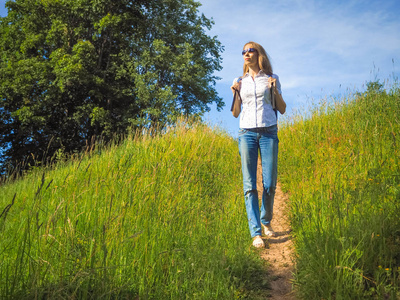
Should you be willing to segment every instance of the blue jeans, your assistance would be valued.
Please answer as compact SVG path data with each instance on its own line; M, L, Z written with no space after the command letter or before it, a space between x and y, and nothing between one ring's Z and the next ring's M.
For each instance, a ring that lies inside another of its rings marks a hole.
M262 234L261 223L268 226L272 220L274 199L277 180L278 139L277 132L277 124L269 127L249 129L239 129L239 151L241 158L243 178L243 185L246 209L251 236L254 237ZM261 213L259 207L257 187L257 163L259 150L260 151L262 167L262 176L263 190L261 208Z

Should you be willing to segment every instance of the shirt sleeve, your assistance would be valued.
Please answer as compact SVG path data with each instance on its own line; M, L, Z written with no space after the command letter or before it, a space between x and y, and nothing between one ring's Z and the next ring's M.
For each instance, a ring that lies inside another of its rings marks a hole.
M241 79L241 77L238 77L234 79L232 85L236 84L235 83L240 81ZM239 79L240 79L240 80L239 81Z

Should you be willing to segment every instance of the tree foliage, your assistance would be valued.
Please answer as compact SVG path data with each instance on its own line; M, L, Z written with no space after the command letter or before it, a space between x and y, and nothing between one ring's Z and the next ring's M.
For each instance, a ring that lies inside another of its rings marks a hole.
M4 162L13 164L31 157L40 160L45 156L50 158L59 148L68 153L80 149L94 137L110 138L115 134L125 133L129 130L157 122L163 124L173 121L177 115L200 115L209 110L209 105L215 102L219 111L224 104L215 89L216 76L212 74L221 68L221 53L223 48L217 38L208 36L205 31L211 29L213 22L198 12L200 3L189 0L15 0L5 2L9 14L0 20L0 132L0 147L5 149L2 154Z

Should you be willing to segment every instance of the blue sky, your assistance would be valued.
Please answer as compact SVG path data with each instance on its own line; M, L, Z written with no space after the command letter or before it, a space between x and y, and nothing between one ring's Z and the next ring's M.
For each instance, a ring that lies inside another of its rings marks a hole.
M211 31L207 32L210 36L217 36L224 46L222 70L216 74L222 79L217 82L216 88L226 105L222 112L217 112L214 106L205 116L205 120L212 125L218 125L235 137L240 122L231 115L230 108L232 95L230 89L233 78L241 75L243 59L240 53L244 44L251 40L262 44L270 56L275 73L279 75L282 86L283 96L287 104L287 118L296 111L304 112L311 101L325 98L340 97L356 91L363 91L365 83L377 78L383 81L393 81L393 77L399 77L400 71L400 0L334 0L255 0L251 1L235 0L199 0L203 5L198 9L208 18L213 18L215 23ZM0 0L0 16L6 16L5 1Z
M297 111L304 112L311 101L325 98L329 101L333 96L339 98L352 92L365 90L365 83L376 79L393 81L393 77L399 77L400 70L400 0L349 0L345 1L311 0L246 1L230 0L199 0L204 5L199 9L209 18L213 18L215 25L209 34L216 35L225 47L223 55L223 70L217 74L222 78L217 84L217 89L227 105L220 114L213 109L205 118L212 124L217 124L236 137L239 123L229 112L232 95L229 88L234 77L241 75L243 60L240 53L244 44L251 40L262 44L271 58L274 71L280 78L284 98L287 103L287 111L288 117Z

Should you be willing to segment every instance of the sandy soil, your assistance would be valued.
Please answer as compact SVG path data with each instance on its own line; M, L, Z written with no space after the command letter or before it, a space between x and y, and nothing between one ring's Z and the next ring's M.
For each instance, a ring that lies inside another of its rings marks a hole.
M261 253L262 258L268 261L268 275L271 286L271 290L267 299L282 300L280 299L291 300L296 299L294 290L293 292L292 281L294 268L293 257L293 245L290 234L291 230L287 212L288 212L287 206L288 196L282 192L278 182L274 203L274 215L271 224L277 236L272 238L262 237L267 246ZM258 172L257 176L258 180L257 187L260 196L262 192L262 183L261 166L259 160Z

